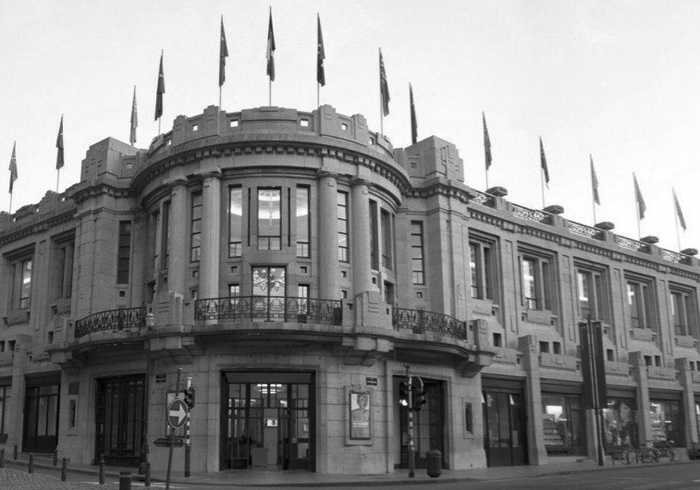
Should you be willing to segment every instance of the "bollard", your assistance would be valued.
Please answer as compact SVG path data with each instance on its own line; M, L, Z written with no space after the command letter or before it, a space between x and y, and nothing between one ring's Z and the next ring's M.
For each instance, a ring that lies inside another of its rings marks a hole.
M61 477L61 481L63 482L67 481L67 458L63 458L62 461Z
M3 449L1 450L0 451L0 468L4 468L5 466L5 450Z
M131 490L131 473L129 472L120 472L119 481L119 490Z
M150 487L151 485L151 467L150 462L146 462L145 464L145 468L144 483L145 487Z
M13 459L16 460L18 459L18 446L16 445L14 445L14 450Z
M101 454L99 464L99 484L104 486L105 482L105 467L104 454Z
M28 473L31 474L34 472L34 455L30 453L29 458L28 469Z
M56 449L53 454L53 466L57 466L58 464L58 458L57 449Z

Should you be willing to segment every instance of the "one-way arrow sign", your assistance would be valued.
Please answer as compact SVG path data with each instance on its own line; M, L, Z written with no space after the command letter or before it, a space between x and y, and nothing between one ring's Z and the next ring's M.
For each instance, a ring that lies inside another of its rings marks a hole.
M175 399L169 404L168 409L167 416L169 425L174 429L177 429L184 426L187 416L188 411L187 406L183 400L179 399Z

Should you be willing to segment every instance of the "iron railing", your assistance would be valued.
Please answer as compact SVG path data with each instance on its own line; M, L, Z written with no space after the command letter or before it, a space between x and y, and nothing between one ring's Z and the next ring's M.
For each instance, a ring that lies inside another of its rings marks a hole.
M433 312L420 310L393 308L393 323L394 329L411 329L413 333L420 334L429 331L449 335L467 341L467 326L466 321L461 321L451 316Z
M277 297L239 296L230 298L222 298L200 299L195 301L195 322L202 322L207 320L240 322L259 321L267 321L309 323L336 325L342 325L342 300L331 300L295 297Z
M76 321L75 328L75 339L92 333L104 331L119 331L130 328L144 328L147 310L145 306L135 308L122 308L104 311L93 314Z

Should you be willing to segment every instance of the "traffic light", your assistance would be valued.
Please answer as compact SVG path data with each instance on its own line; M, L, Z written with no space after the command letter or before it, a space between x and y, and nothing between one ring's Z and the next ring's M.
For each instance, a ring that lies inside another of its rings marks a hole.
M407 408L409 403L409 396L410 396L408 383L405 381L401 381L399 384L399 402L402 407Z
M190 386L190 387L184 390L183 389L184 401L186 405L187 405L189 410L192 410L195 404L195 390L194 388Z
M416 412L421 410L423 405L426 403L425 392L423 383L421 379L417 377L414 377L418 381L418 385L412 391L413 401L412 406L412 410L416 411Z

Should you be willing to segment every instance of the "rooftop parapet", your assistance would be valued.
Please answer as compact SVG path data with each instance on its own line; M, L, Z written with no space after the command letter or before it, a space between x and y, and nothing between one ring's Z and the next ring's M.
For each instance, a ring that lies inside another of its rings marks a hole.
M48 190L39 203L26 205L17 210L13 215L6 212L0 212L0 233L8 233L2 238L7 240L12 233L45 221L55 216L70 212L75 206L73 201L66 192L61 194Z

